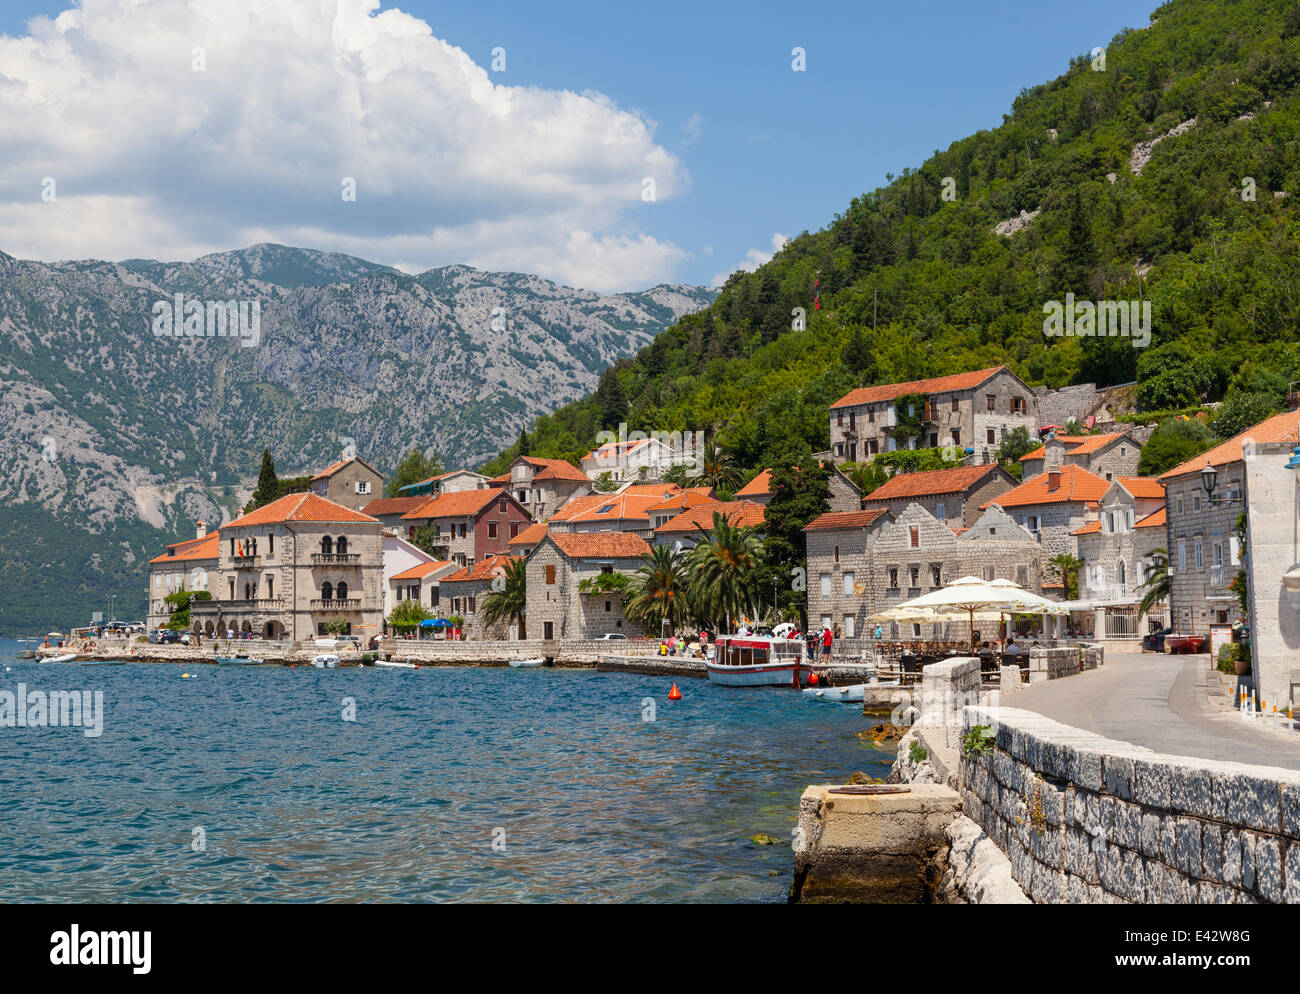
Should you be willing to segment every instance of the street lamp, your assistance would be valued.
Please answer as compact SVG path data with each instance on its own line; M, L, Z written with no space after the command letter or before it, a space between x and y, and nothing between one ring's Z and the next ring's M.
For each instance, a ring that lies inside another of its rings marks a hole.
M1217 504L1232 504L1239 503L1241 499L1230 497L1226 498L1214 496L1218 474L1217 470L1207 459L1207 463L1200 472L1202 485L1207 497L1207 502L1212 505Z

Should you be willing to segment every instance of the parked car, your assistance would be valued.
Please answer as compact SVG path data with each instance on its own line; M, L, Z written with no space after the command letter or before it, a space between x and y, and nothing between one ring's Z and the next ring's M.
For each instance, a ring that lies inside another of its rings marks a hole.
M599 637L598 640L627 640L627 635L620 633L607 633Z
M1167 626L1156 631L1151 632L1142 639L1142 650L1163 653L1165 650L1164 640L1172 631L1171 627Z
M187 637L183 640L183 633L176 630L164 629L157 630L157 644L188 644ZM188 633L184 633L186 637Z

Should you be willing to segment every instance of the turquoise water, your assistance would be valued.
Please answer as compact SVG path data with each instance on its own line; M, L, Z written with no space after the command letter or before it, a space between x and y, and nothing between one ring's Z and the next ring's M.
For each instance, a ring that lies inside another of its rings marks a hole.
M587 671L484 669L235 669L193 664L84 667L18 661L16 642L0 640L0 689L103 691L104 734L92 739L76 728L0 728L0 901L784 901L792 875L791 837L799 794L808 783L842 780L855 768L880 776L893 756L863 746L855 734L869 724L856 707L812 703L783 688L718 688L698 679L678 680L685 699L668 702L669 679ZM641 720L645 697L654 698L656 721ZM355 701L355 721L342 720L346 697ZM754 845L756 832L776 837L777 845Z

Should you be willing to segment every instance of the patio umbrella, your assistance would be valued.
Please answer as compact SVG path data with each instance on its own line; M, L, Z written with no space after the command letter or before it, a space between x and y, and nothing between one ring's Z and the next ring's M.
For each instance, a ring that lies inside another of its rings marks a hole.
M972 575L954 581L946 586L904 602L893 609L901 615L916 611L929 610L946 619L954 615L964 614L968 617L972 647L974 644L974 620L977 612L998 615L1011 612L1040 610L1030 599L1038 597L1016 586L995 586L993 581L985 581ZM1037 598L1048 604L1045 598Z

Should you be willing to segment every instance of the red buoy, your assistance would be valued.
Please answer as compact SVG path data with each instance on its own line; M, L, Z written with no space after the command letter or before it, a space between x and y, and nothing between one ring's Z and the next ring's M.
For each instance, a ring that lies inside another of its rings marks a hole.
M674 681L668 697L669 700L681 700L682 695Z
M819 681L818 673L814 672L809 675L809 681L810 685L814 686L818 685Z

